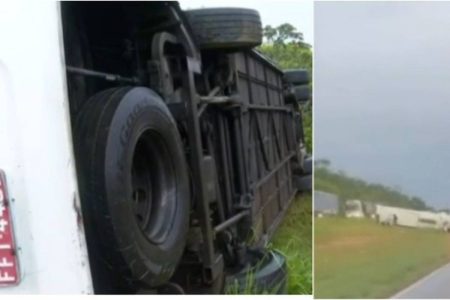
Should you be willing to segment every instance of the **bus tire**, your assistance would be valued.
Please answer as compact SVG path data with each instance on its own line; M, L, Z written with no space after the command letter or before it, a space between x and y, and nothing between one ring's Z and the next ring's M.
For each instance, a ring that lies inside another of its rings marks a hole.
M305 175L301 176L297 175L293 175L293 184L294 186L299 192L310 191L312 190L312 176L310 173L309 175Z
M287 290L287 266L285 257L279 251L255 250L248 250L247 256L248 262L245 268L229 276L226 281L227 289L238 293L239 294L286 294Z
M308 71L305 69L289 69L284 71L284 80L292 85L296 86L299 85L305 85L309 84L310 80L310 76Z
M174 272L184 250L189 221L190 196L187 169L181 138L175 121L166 105L158 95L149 89L141 87L123 87L110 89L94 95L83 108L78 118L75 131L76 153L78 167L82 209L95 292L100 293L129 292L135 288L156 287L165 284Z
M249 49L262 44L262 25L260 16L258 11L252 9L234 8L206 8L204 9L197 9L184 11L188 20L196 41L200 48L205 49L225 49L232 50Z

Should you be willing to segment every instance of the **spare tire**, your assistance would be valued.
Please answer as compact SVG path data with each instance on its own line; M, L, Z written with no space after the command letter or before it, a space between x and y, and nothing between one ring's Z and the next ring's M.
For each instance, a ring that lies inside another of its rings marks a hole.
M188 19L196 41L200 48L205 49L221 49L236 50L254 48L262 43L262 25L260 16L258 11L252 9L234 8L209 8L205 9L186 10L185 13Z
M310 81L310 76L308 71L304 69L289 69L284 71L284 80L288 83L292 84L293 85L301 85L308 84Z
M95 293L128 293L143 286L154 287L164 284L172 275L180 259L185 246L189 218L190 196L186 162L181 139L176 124L164 102L157 94L146 88L138 87L132 88L127 87L110 89L92 96L80 113L75 131L76 154L82 206Z

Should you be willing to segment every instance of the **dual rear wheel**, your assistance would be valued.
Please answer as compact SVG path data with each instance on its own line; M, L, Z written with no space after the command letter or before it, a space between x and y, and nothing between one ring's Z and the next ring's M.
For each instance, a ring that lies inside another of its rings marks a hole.
M104 293L125 291L129 292L141 285L156 287L166 282L172 275L183 253L187 235L190 205L187 167L181 139L176 124L167 107L159 96L149 89L140 87L126 88L109 89L95 95L86 103L77 120L75 131L76 151L82 204L92 272L96 292Z

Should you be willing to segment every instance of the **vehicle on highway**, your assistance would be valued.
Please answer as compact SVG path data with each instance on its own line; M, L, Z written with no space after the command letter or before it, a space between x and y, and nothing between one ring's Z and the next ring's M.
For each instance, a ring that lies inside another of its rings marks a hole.
M246 274L252 273L256 292L284 293L286 285L286 263L281 253L264 249L298 191L311 189L311 158L306 155L298 103L306 100L287 90L286 86L309 84L309 76L305 70L293 70L288 77L273 63L254 49L262 40L261 20L257 10L228 8L182 11L176 2L19 2L10 2L0 18L0 33L3 45L0 49L0 216L0 293L222 293L226 282L245 282Z
M380 224L394 226L394 225L419 228L428 228L442 230L448 232L450 229L450 215L445 212L439 212L419 210L395 207L368 202L366 203L359 200L347 200L345 213L346 217L361 218L367 217L376 219Z
M398 207L386 206L388 205L375 204L375 218L380 224L393 226L394 225L421 228L428 228L442 230L448 232L450 228L450 216L448 213L410 209Z
M319 217L330 216L338 215L340 210L339 199L337 195L330 193L318 190L314 190L314 212L315 216Z
M350 200L346 200L345 203L345 216L348 218L363 218L365 217L365 213L363 204L360 200L354 199Z

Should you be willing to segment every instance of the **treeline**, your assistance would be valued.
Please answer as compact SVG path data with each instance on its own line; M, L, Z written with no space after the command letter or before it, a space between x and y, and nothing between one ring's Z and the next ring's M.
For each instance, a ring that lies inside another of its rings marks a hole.
M335 194L339 197L340 201L351 199L360 199L358 200L393 206L421 210L431 210L421 198L413 196L409 196L391 187L373 183L369 183L357 178L352 177L341 171L335 171L330 168L329 162L325 161L320 161L315 164L314 175L314 185L315 190L319 190Z

